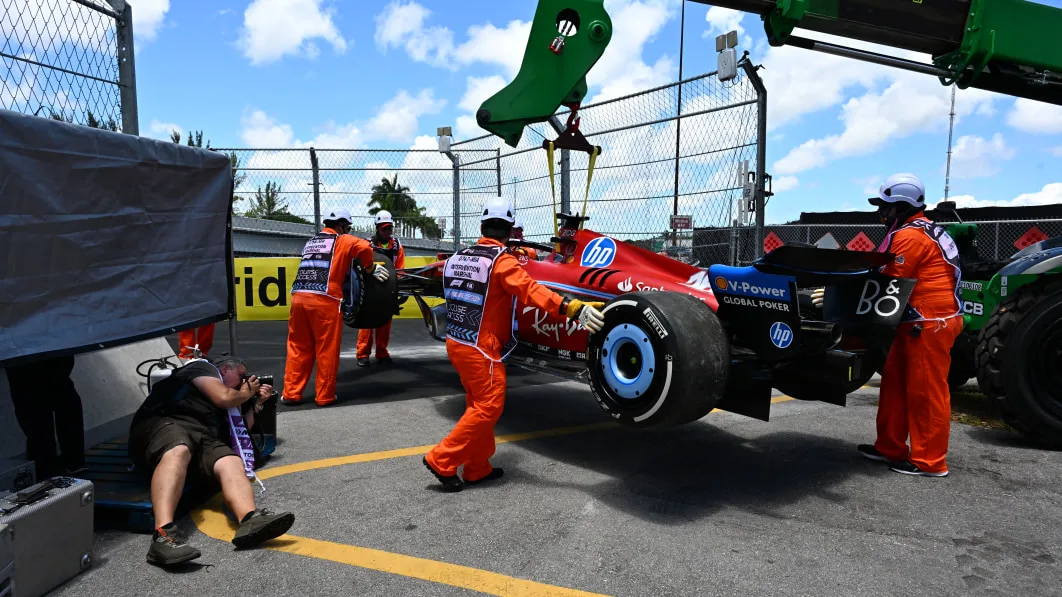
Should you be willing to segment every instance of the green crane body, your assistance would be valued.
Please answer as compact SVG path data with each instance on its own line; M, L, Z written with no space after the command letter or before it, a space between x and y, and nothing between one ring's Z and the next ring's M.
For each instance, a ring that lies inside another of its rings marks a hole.
M1062 106L1062 9L1020 0L691 0L760 15L769 42L775 46L790 45L937 76L942 83L965 89L971 87ZM516 148L525 126L549 120L562 105L571 108L573 117L587 92L586 75L603 54L613 36L612 23L601 0L539 0L519 73L507 86L486 100L476 113L478 125ZM794 36L796 27L931 55L931 65ZM586 150L589 146L580 138L568 148ZM578 125L571 118L559 142ZM560 30L574 24L574 34Z

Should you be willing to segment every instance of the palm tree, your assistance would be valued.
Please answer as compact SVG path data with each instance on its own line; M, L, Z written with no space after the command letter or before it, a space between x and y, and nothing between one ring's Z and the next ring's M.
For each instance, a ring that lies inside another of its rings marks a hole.
M286 201L280 197L281 189L278 183L267 181L264 191L259 185L254 197L249 199L250 205L244 215L248 217L263 219L308 224L312 224L312 222L290 213Z
M429 231L423 223L424 216L424 208L418 206L416 200L409 194L410 188L397 183L397 173L391 179L382 178L380 183L372 186L372 193L367 205L371 206L369 210L369 215L375 215L384 210L389 211L393 217L399 220L396 224L396 230L399 234L408 236L412 232L418 229L423 230L426 235Z

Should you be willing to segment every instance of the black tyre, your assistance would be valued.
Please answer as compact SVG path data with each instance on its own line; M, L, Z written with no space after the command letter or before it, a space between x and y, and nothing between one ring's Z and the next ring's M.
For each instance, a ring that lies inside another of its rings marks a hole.
M725 392L730 365L730 346L725 332L714 312L700 300L686 294L666 292L637 292L621 295L605 307L605 325L599 333L592 334L588 343L588 366L591 388L602 409L620 423L637 427L676 425L698 419L710 413Z
M977 375L976 356L977 335L973 333L963 332L957 339L950 353L951 361L948 377L948 383L951 390L956 391Z
M383 265L390 274L386 282L380 282L373 277L371 271L364 271L359 266L354 269L357 280L356 288L351 292L358 296L349 296L344 302L344 323L349 327L363 329L373 329L381 327L391 321L397 309L398 299L397 274L392 261L386 254L376 251L374 255L374 262Z
M1062 449L1062 339L1062 276L1053 275L1035 283L1022 287L1014 294L1006 298L994 311L987 325L980 331L977 348L978 381L983 392L998 403L1006 422L1043 448Z

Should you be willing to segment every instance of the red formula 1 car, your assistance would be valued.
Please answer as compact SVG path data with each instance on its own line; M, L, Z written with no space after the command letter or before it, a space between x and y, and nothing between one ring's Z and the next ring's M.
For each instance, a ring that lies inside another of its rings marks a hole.
M527 306L517 306L519 347L509 356L508 364L587 382L601 407L616 420L634 426L676 425L696 420L717 408L768 421L772 387L796 398L845 405L846 395L863 386L882 362L905 307L914 281L883 276L878 270L893 257L888 254L829 250L806 246L782 246L746 268L716 265L703 269L582 228L584 218L559 214L561 225L552 247L522 241L516 242L549 254L542 260L521 259L525 269L536 281L567 297L606 302L604 329L593 336L577 322ZM442 260L429 266L398 271L397 294L416 298L432 337L445 341L446 305L430 307L423 298L442 298ZM814 308L806 289L827 287L823 310Z

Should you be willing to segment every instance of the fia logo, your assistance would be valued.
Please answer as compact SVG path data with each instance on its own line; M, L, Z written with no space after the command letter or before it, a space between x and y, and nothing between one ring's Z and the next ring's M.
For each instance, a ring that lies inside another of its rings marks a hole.
M777 348L782 349L789 347L793 339L793 333L791 328L784 322L774 322L770 329L770 337L771 341Z
M584 267L607 267L612 263L616 255L617 248L614 240L607 237L598 237L587 244L583 251L580 261L580 265Z

